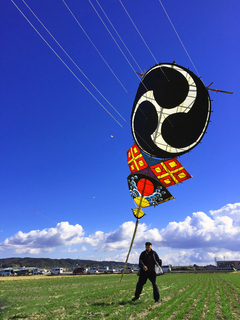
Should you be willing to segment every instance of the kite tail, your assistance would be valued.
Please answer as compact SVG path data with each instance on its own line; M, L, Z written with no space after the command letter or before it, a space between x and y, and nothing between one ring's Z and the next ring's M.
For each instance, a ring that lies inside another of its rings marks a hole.
M124 267L122 272L121 277L111 297L110 304L111 306L112 302L112 297L113 297L115 292L119 285L122 280L124 273L125 272L128 260L130 254L134 241L137 230L138 225L139 221L139 219L137 218L134 231L132 239L128 253L126 259Z

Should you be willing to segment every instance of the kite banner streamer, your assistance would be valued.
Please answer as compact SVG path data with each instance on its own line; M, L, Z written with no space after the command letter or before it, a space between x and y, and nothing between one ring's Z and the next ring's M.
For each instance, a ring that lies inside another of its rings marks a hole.
M131 173L127 178L129 190L138 208L132 209L133 213L136 218L136 223L129 250L120 281L121 282L133 244L136 233L139 220L145 215L141 208L155 206L174 198L167 188L184 181L192 177L176 158L192 150L202 139L206 131L210 119L211 109L211 103L207 87L203 84L202 80L191 71L174 63L164 63L156 65L143 74L137 91L132 110L131 117L131 129L133 138L135 143L127 152L127 159L129 168Z

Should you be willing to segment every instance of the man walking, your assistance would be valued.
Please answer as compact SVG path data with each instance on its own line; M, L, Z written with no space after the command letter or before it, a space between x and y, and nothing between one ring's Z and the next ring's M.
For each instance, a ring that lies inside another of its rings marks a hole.
M138 282L136 287L135 296L132 300L133 301L140 300L140 295L142 291L144 285L147 281L148 278L151 282L153 286L153 295L155 302L159 302L160 296L158 287L156 281L155 265L157 261L160 266L162 265L162 260L161 260L156 252L152 250L152 243L150 242L145 242L146 250L141 253L139 259L139 263L140 273Z

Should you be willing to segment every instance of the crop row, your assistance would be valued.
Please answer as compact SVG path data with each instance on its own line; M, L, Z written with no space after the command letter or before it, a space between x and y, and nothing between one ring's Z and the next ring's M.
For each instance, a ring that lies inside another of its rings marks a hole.
M159 319L163 320L184 319L182 320L194 319L198 320L203 319L209 320L220 319L240 319L240 272L230 274L167 274L157 278L162 301L160 305L154 303L151 283L148 281L143 290L140 301L132 302L136 285L138 279L136 275L125 275L119 284L119 276L114 275L67 277L69 278L59 277L28 281L0 282L0 318L5 320L12 319L94 319Z

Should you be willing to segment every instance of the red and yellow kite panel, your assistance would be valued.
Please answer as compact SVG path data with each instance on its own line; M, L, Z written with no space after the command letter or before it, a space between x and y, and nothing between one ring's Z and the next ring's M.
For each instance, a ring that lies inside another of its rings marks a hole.
M138 148L136 144L135 144L127 151L127 155L128 165L131 172L132 173L139 171L148 167L148 165L141 153L139 148Z
M165 187L169 187L180 182L182 182L192 177L176 158L175 158L159 163L150 167L152 171L160 181Z
M169 187L180 182L182 182L192 177L176 158L171 159L160 163L160 162L149 167L145 159L140 150L135 143L127 152L128 165L131 173L134 173L138 171L142 171L143 169L150 168L152 172L153 172L155 176L165 187Z

